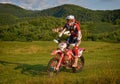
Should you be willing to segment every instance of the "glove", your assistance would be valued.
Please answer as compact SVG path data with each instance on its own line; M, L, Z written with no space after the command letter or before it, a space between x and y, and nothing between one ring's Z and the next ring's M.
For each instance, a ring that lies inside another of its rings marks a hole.
M59 37L63 36L62 35L62 33L59 33Z

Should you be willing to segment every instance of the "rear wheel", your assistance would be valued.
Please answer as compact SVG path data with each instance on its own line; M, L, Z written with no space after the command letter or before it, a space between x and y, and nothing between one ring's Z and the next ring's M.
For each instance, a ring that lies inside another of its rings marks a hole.
M58 63L58 59L56 58L52 58L49 62L47 66L47 71L49 76L55 76L58 72L56 69Z
M82 70L84 66L84 57L82 55L78 60L78 66L77 67L73 67L72 69L74 73L78 72Z

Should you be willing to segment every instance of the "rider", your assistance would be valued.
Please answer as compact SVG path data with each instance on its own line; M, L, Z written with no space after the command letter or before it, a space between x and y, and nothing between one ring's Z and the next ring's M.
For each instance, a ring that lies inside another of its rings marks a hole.
M73 51L75 55L75 61L73 65L71 66L73 67L77 67L78 59L78 46L80 45L82 36L80 27L80 23L77 21L76 21L74 16L72 15L70 15L66 17L66 20L67 22L63 28L63 29L59 34L59 36L60 38L65 31L70 31L70 35L68 39L68 43L71 44L75 44L73 48Z

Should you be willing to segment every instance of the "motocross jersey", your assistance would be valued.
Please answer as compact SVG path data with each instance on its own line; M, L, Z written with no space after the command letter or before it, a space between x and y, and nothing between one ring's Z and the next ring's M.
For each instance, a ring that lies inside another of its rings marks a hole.
M71 36L76 37L81 37L81 34L80 25L76 20L73 26L70 26L66 23L64 27L64 29L65 27L67 31L70 31ZM80 32L80 34L77 33Z

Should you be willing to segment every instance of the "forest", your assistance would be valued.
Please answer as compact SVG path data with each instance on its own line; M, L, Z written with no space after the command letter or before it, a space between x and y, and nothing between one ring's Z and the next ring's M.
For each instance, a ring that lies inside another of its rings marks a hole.
M110 41L119 42L120 40L120 9L112 10L92 10L84 8L79 6L68 4L67 4L60 6L43 10L27 10L11 4L0 4L0 40L3 41L38 41L40 40L45 41L49 41L55 39L53 38L57 38L57 33L52 32L52 29L59 27L57 26L61 26L63 27L66 21L65 18L67 15L71 14L75 15L76 19L81 22L81 28L83 36L82 40L89 41L87 40L96 41ZM63 36L63 40L65 37L67 36Z

